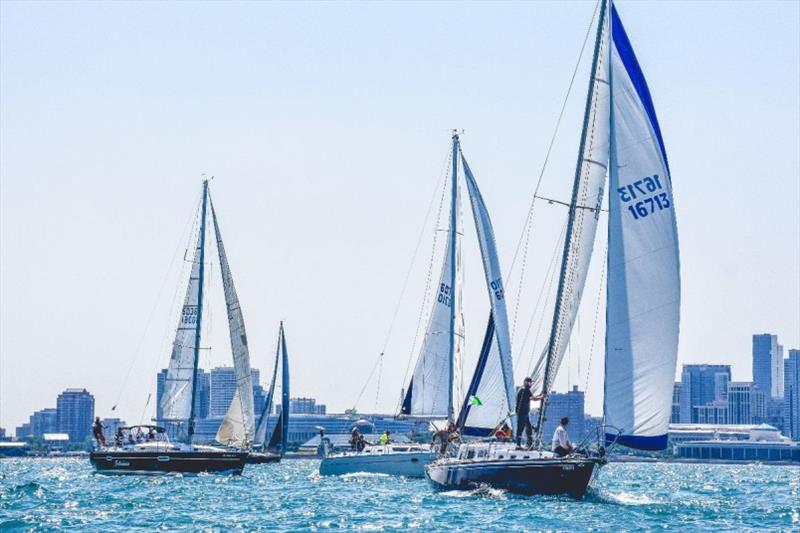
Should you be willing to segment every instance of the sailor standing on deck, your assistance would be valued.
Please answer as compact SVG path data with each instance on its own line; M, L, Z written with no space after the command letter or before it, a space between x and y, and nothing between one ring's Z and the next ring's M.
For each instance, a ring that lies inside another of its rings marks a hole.
M95 421L92 427L93 435L97 442L99 447L106 447L106 441L103 432L103 430L105 427L101 422L99 415L95 420Z
M534 396L531 390L532 384L532 378L526 377L524 381L524 386L517 392L515 413L516 412L518 421L516 439L517 446L521 448L521 437L524 428L527 439L527 446L529 449L532 445L532 426L530 420L530 403L532 400L537 401L541 400L541 396Z

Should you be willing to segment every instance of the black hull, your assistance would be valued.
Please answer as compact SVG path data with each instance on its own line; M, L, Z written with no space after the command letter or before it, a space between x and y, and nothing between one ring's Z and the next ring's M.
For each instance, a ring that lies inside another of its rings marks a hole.
M92 451L90 455L91 463L99 473L110 474L150 474L173 473L227 473L238 475L242 473L247 456L247 452L185 451L139 452L123 451L101 451Z
M436 490L470 490L484 486L496 488L523 495L568 495L579 500L584 497L596 469L604 463L596 459L574 459L564 460L540 459L512 461L505 460L478 462L471 461L431 464L426 468L426 475Z
M247 454L246 464L255 464L276 463L281 461L281 455L277 454L257 452L252 452Z

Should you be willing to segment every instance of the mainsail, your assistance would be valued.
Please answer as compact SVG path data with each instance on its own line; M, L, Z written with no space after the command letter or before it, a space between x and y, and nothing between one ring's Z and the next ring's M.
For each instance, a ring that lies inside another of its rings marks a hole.
M461 274L459 219L459 194L457 178L458 135L453 135L452 155L451 212L449 222L448 239L441 272L427 328L419 356L401 408L401 414L410 416L447 418L453 420L453 404L454 358L459 351L463 336L460 325L461 315L461 299L460 294Z
M164 384L164 391L161 401L162 419L166 422L174 424L188 423L186 435L190 440L193 432L193 420L194 416L193 401L195 394L202 314L202 305L205 243L207 193L207 182L204 181L200 213L199 230L188 283Z
M680 285L678 243L671 176L660 128L647 84L617 11L611 6L611 152L608 244L608 267L604 421L623 432L617 442L630 447L646 449L663 449L667 447L667 428L670 417L672 388L676 365L679 329ZM617 435L606 435L611 441Z
M248 344L243 317L223 243L213 202L210 202L218 252L227 312L236 383L236 390L233 399L216 435L216 441L231 446L245 447L253 442L254 430L254 410L253 389Z
M487 208L471 171L462 153L462 162L476 227L491 305L491 312L480 356L459 417L459 424L464 435L489 436L499 423L509 417L513 410L514 386L508 321L502 277L493 229ZM512 426L516 424L512 415Z
M579 308L592 254L603 195L608 157L609 97L608 83L607 38L607 27L604 16L606 7L604 2L601 8L579 150L573 185L554 316L548 346L542 390L545 395L549 393L568 345ZM538 426L541 431L546 405L546 400L539 412Z

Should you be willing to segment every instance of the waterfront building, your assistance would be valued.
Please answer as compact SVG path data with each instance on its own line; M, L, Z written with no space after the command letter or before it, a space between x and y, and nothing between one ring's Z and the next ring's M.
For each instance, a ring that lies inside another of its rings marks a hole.
M681 423L698 423L696 407L706 405L719 400L725 400L727 386L731 379L730 365L704 364L684 364L681 376L679 417Z
M732 424L756 424L764 422L766 418L766 394L757 386L751 382L731 382L728 386L728 422Z
M672 403L670 423L680 423L680 409L681 387L681 382L675 382L673 386Z
M26 422L15 428L15 438L19 440L25 438L32 437L31 426L30 422Z
M209 418L224 417L233 399L236 388L236 381L234 367L215 367L209 373L209 406L207 415ZM251 378L254 385L254 394L255 392L255 386L260 384L260 370L251 367Z
M765 334L754 334L752 340L752 366L753 382L768 396L774 398L783 398L783 347L778 344L777 335Z
M763 424L758 426L752 427L748 430L746 439L722 439L716 432L713 437L700 440L683 440L675 443L674 450L676 455L683 458L703 460L754 461L769 461L800 462L800 443L794 442L785 437L781 437L777 428Z
M800 350L796 349L788 350L788 357L784 362L784 391L783 414L783 433L796 441L800 441Z
M698 424L728 424L728 411L729 407L727 399L723 400L716 400L710 403L703 405L693 407L695 411L694 416Z
M325 404L317 404L315 398L297 397L295 398L290 398L290 414L306 414L325 415L327 410ZM281 411L281 404L279 403L275 405L274 414L279 414Z
M562 417L568 417L570 421L567 428L570 439L573 443L577 444L584 438L585 401L584 392L578 390L578 386L573 386L572 390L566 393L560 393L552 392L548 397L548 403L545 420L543 426L542 434L545 442L549 443Z
M69 435L70 442L82 442L91 435L91 427L94 420L94 411L95 403L94 398L86 389L78 388L70 388L61 393L57 399L57 408L58 431Z
M2 427L0 427L0 442L2 442L10 440L9 437L7 437L6 433L6 429Z
M42 439L44 433L53 433L58 432L58 414L56 408L47 408L34 412L29 418L31 436L38 439Z

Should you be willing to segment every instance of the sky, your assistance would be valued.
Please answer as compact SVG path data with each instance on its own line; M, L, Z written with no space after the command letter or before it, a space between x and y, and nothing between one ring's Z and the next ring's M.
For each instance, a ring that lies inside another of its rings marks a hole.
M291 360L292 396L313 396L336 412L355 406L361 411L395 412L419 331L422 302L434 252L438 207L452 127L465 130L461 143L491 213L503 268L508 272L595 6L594 2L283 3L279 2L0 2L0 425L12 431L35 410L55 406L56 396L67 387L85 387L96 396L96 413L141 423L154 415L155 374L167 364L184 285L185 253L204 175L213 177L211 189L247 328L252 362L265 375L272 362L279 321L284 319ZM751 380L751 334L773 332L786 349L800 347L800 2L645 2L619 0L617 6L650 86L671 166L681 253L682 305L679 363L731 363L734 380ZM566 213L563 207L536 202L529 241L506 279L517 381L521 381L549 326L553 303L548 275ZM605 225L602 219L590 274L571 346L554 387L562 392L574 384L587 391L587 411L598 416L602 409L604 309L601 293ZM580 62L539 193L563 201L569 199L589 70L589 51ZM466 351L462 363L467 381L482 341L488 303L474 231L467 219L464 242ZM217 261L212 261L208 328L200 365L206 368L231 364Z

